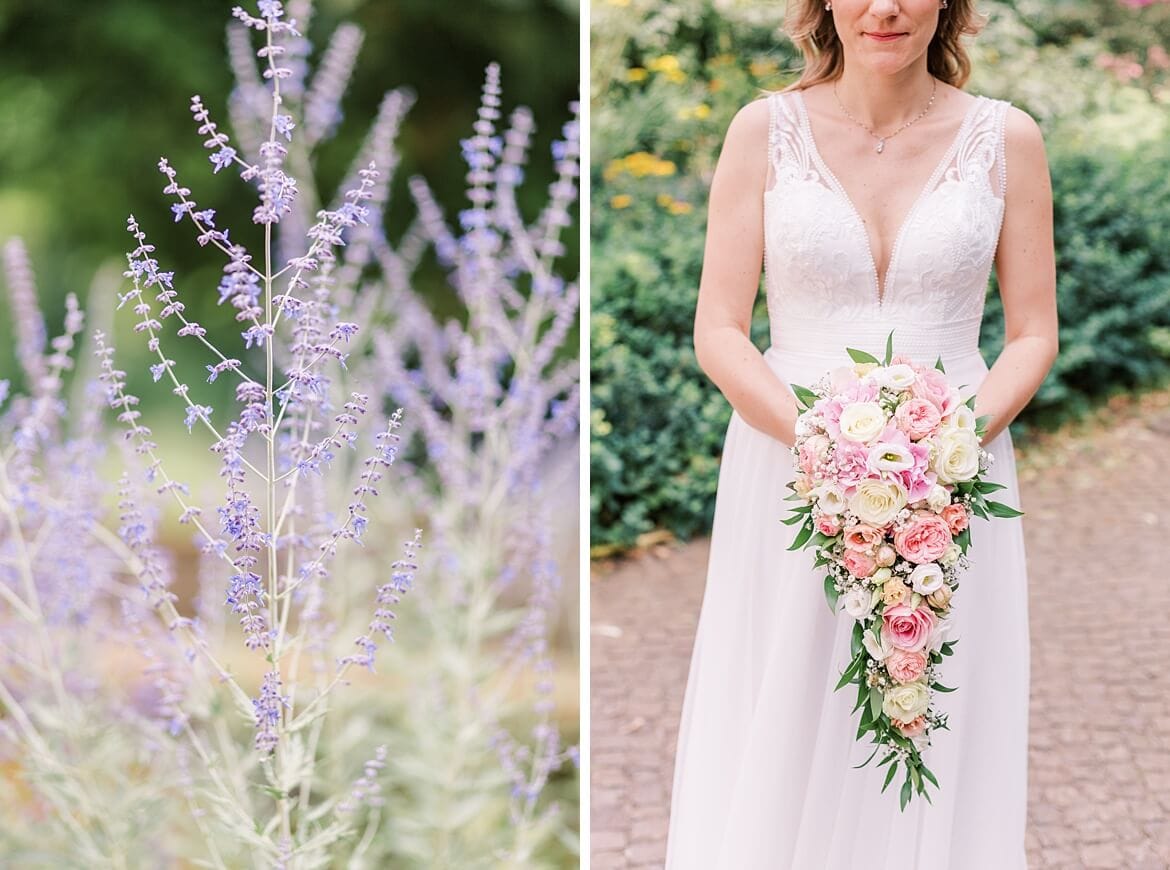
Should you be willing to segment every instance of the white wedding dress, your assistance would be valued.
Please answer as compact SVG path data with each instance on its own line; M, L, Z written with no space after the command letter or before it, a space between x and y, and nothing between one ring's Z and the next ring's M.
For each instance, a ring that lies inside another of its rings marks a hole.
M1025 846L1029 672L1028 595L1021 519L972 520L972 567L962 576L954 603L955 654L943 661L942 681L958 691L936 695L936 706L950 714L950 730L935 731L923 757L940 782L930 803L916 795L903 814L899 808L900 775L883 795L884 766L853 769L870 755L873 746L856 740L855 688L833 689L850 658L850 616L830 613L811 550L787 551L797 528L783 525L793 468L789 448L732 415L721 465L706 585L678 737L666 865L669 870L1008 870L1026 867ZM770 95L769 188L764 195L765 279L772 342L764 357L783 382L809 386L830 367L848 363L846 346L881 356L891 329L896 352L931 365L940 355L948 375L971 396L988 370L977 347L983 306L1003 216L1003 195L1008 179L1003 143L1007 102L975 97L956 136L899 230L884 286L880 287L865 226L845 192L817 151L801 94L790 92ZM1020 508L1012 444L1006 430L986 446L996 459L987 478L1008 486L994 498Z

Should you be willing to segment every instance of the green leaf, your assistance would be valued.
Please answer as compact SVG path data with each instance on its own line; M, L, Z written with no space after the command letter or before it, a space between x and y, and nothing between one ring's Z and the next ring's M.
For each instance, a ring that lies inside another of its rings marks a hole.
M892 329L888 336L886 344L884 360L882 365L889 366L891 362L893 354L893 331Z
M942 644L940 648L940 652L945 656L949 656L953 653L954 641L947 641Z
M882 760L878 762L878 767L883 766L896 758L897 756L895 752L891 752L882 759Z
M791 388L794 394L805 408L811 408L818 398L818 397L812 390L805 387L793 384Z
M870 363L880 365L880 361L875 357L867 352L851 348L847 348L847 353L854 362L863 364Z
M813 532L813 524L810 516L806 521L805 525L797 535L792 545L787 548L789 551L798 550L809 540Z
M832 613L836 614L839 595L831 575L826 575L825 582L825 589L826 599Z
M839 690L850 682L861 666L864 661L864 656L858 656L852 661L850 665L843 673L834 690Z
M805 520L805 515L802 513L798 513L780 520L783 524L791 526L796 524Z
M856 658L863 647L863 640L864 628L861 622L855 622L851 634L851 655Z
M891 765L887 773L881 792L884 793L892 781L896 774L899 765L895 764Z
M823 547L828 544L837 540L837 536L828 536L818 531L813 535L811 543L817 547Z
M927 767L923 766L921 769L922 776L924 777L932 783L937 787L940 785L934 775Z
M940 356L939 356L936 361L934 368L939 371L945 373L945 369Z
M1004 518L1018 517L1023 515L1023 512L1015 509L1005 504L998 502L988 501L987 506L990 513L994 516Z
M960 547L961 551L965 554L971 542L970 526L955 537L955 541Z
M870 690L869 701L872 717L875 721L880 718L882 708L883 696L882 692L877 686L873 686Z
M953 692L957 688L947 687L940 683L936 682L931 684L932 688L939 692L946 693Z
M1006 488L1006 485L990 481L984 481L980 480L975 484L978 491L985 494L995 492Z
M903 812L911 797L911 783L908 775L902 787L900 797L900 808Z
M922 780L917 767L913 765L909 767L909 771L914 789L920 794L922 791Z
M976 396L972 394L963 404L974 412L976 400Z

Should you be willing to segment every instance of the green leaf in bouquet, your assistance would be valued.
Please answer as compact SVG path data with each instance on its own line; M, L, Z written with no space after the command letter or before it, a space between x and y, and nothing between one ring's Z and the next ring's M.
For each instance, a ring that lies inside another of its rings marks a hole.
M878 762L878 767L883 766L897 758L897 752L889 752L882 760Z
M965 554L971 542L970 527L968 527L961 532L955 537L955 541L960 547L961 551Z
M864 628L861 622L855 622L851 634L851 655L856 658L863 647L862 641L864 632Z
M794 394L804 408L811 409L814 403L818 400L818 396L810 389L796 384L791 384L791 388Z
M832 613L836 614L839 597L839 593L835 585L832 575L826 575L824 585L826 599L830 607Z
M877 365L881 364L879 360L871 354L861 350L851 348L847 348L846 350L851 359L856 363L863 364L871 363Z
M791 526L797 523L805 521L805 515L799 512L780 520L783 524Z
M961 481L956 484L956 489L963 494L969 494L973 492L975 488L974 481Z
M784 500L791 501L807 501L806 497L799 494L800 493L793 492L791 495L785 496ZM789 486L791 487L794 485L790 483Z
M948 656L953 655L954 641L948 641L941 644L940 651L943 656Z
M834 690L835 691L839 690L849 683L855 676L864 661L862 656L855 658L848 668L844 671Z
M787 548L790 551L797 550L804 546L813 534L813 525L810 515L806 520L805 524L797 535L792 545Z
M949 693L955 691L956 689L952 687L948 687L938 682L933 682L935 683L931 683L931 687L940 692L945 693Z
M893 331L892 329L887 338L883 363L884 366L889 366L892 360L893 354Z
M940 664L942 661L942 655L937 651L933 651L930 655L930 662L933 664Z
M939 371L945 374L945 368L941 359L941 356L939 356L936 361L934 368Z
M922 779L917 766L911 765L909 769L913 787L920 795L923 790L922 783Z
M897 773L898 767L897 762L896 764L891 765L885 778L882 789L881 788L882 794L887 789Z
M931 782L937 787L939 787L939 783L933 773L924 764L921 768L921 773L923 777Z
M826 535L818 531L812 536L812 544L818 547L822 547L836 540L838 536L832 536Z
M974 412L976 400L976 396L972 394L963 404Z
M1015 509L1005 504L998 502L988 501L987 504L988 509L993 516L1004 518L1009 518L1022 516L1023 512Z
M998 483L991 481L980 480L975 483L976 488L980 493L987 494L1002 490L1007 488L1005 484Z
M900 795L900 808L903 812L911 797L911 782L908 772L906 779L903 784Z
M986 426L992 419L992 415L983 415L976 418L976 430L981 433L986 430ZM971 406L973 411L973 404Z
M986 508L983 504L972 502L972 511L975 515L987 520L989 516Z
M878 686L870 687L869 702L872 717L875 721L880 718L882 708L883 694Z
M856 703L851 712L854 713L866 706L868 698L868 688L864 680L860 680L857 682L858 688L858 695Z

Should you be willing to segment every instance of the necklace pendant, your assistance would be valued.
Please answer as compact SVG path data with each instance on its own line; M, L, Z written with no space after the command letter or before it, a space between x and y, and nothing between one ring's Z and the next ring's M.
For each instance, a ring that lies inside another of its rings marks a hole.
M884 151L885 143L886 142L885 138L880 138L876 147L876 153L880 154Z

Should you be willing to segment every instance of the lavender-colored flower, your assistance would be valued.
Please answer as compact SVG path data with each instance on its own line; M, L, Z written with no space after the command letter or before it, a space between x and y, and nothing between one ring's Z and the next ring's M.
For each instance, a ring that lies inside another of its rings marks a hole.
M278 671L269 671L263 676L259 698L253 700L256 732L254 743L256 750L263 754L269 754L274 750L278 742L278 730L284 708L292 707L289 696L281 694L282 683Z
M190 433L196 421L201 420L209 422L211 414L213 410L210 406L192 404L188 406L184 420L184 424Z

